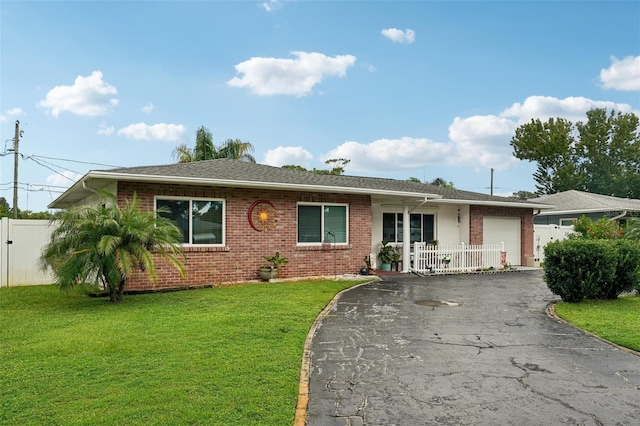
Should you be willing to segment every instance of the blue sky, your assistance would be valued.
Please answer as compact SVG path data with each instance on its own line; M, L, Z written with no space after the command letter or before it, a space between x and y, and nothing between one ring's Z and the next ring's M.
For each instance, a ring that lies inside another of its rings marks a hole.
M494 168L494 193L506 195L518 190L535 190L532 164L514 159L509 143L517 126L534 118L564 117L573 121L584 121L587 109L601 107L640 114L640 2L630 1L487 2L388 1L114 1L110 2L16 1L0 1L0 195L13 202L13 140L16 120L20 120L19 208L40 211L87 170L126 166L169 164L175 161L171 151L182 142L193 147L197 127L210 128L216 145L232 137L253 143L257 162L274 165L297 164L309 168L325 168L324 160L341 157L351 159L345 174L428 180L440 177L453 182L456 188L486 193L490 192L490 169Z

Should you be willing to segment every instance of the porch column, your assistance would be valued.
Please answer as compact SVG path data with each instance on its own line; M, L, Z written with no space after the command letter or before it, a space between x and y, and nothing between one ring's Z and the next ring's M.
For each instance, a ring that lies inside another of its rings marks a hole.
M403 267L402 272L406 273L410 272L410 265L411 261L410 254L410 221L409 206L405 203L403 206L403 244L402 263Z

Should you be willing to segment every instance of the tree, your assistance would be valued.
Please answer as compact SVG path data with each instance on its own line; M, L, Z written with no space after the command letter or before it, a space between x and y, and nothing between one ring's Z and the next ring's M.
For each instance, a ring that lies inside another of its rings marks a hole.
M11 210L9 205L5 197L0 197L0 217L9 217L11 213Z
M166 260L184 276L184 267L180 258L184 256L180 244L182 237L182 231L168 219L158 216L156 212L139 210L140 201L135 193L131 200L127 200L122 208L118 206L114 195L105 191L98 206L86 206L74 207L64 211L61 215L58 228L52 233L50 241L44 248L40 260L43 269L50 269L54 273L56 282L62 290L68 291L86 283L108 292L111 302L120 302L128 279L136 269L142 269L153 281L158 280L154 262L154 254Z
M313 170L317 173L336 175L341 175L344 173L346 166L350 163L351 159L339 158L329 159L324 163L331 167L327 173L323 170Z
M438 186L448 188L454 188L454 186L453 182L447 182L445 179L438 177L429 182L430 185Z
M228 158L251 162L256 162L254 157L251 154L254 148L250 142L244 142L239 139L228 139L217 148L213 143L213 137L211 132L202 125L196 132L196 139L195 146L192 150L185 144L181 144L174 149L172 155L179 163L183 163L207 160L223 158Z
M537 196L534 192L526 191L520 190L522 191L517 191L512 194L510 198L515 198L521 200L528 200L534 198L538 197Z
M343 175L346 165L352 160L343 158L338 158L336 159L330 159L324 162L332 168L328 169L317 169L309 170L299 165L284 165L280 167L284 169L302 171L307 171L318 174L333 175Z
M533 176L536 183L537 195L550 194L573 189L621 197L640 198L640 134L638 117L632 113L624 114L613 111L608 115L606 109L593 109L587 112L587 122L574 124L562 118L550 119L544 123L537 119L518 127L511 141L514 156L522 160L528 160L537 163L537 169Z
M256 161L251 153L254 149L253 145L249 142L244 142L239 139L227 139L218 149L216 158L226 158L233 159L255 163Z
M454 183L450 181L446 181L444 178L438 177L429 182L425 181L424 183L425 183L436 186L453 189L454 187ZM423 183L419 178L415 177L410 177L406 180L409 182L418 183Z
M533 176L536 181L537 194L551 194L571 189L575 189L578 184L574 179L576 177L575 168L576 159L573 153L574 138L572 134L572 123L562 118L555 119L551 118L544 124L538 119L534 120L517 128L514 136L511 141L515 156L520 159L533 161L538 163L537 169Z
M576 145L576 151L582 159L579 169L584 179L583 186L587 192L610 195L627 198L640 198L640 131L638 117L633 114L624 114L612 112L608 116L605 109L595 109L587 112L588 119L586 123L580 123L576 125L581 141Z
M213 142L213 138L211 132L203 126L202 126L196 130L196 140L194 150L189 149L186 144L182 144L175 148L173 152L174 158L177 158L179 163L184 163L212 159L216 158L216 151Z

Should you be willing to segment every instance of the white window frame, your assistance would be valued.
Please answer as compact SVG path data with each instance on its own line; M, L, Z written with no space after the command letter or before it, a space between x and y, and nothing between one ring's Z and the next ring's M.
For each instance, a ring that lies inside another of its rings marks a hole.
M349 231L349 204L345 203L317 202L298 202L296 206L296 242L298 246L321 246L328 243L340 246L347 246L350 240ZM345 237L346 242L335 242L330 239L318 242L300 242L298 233L299 227L299 217L298 215L300 206L318 206L321 210L321 235L325 236L325 228L324 206L341 206L345 207Z
M226 245L226 200L219 198L195 197L165 196L154 196L154 211L157 211L157 204L158 200L181 201L189 201L189 236L188 234L189 242L180 244L183 246L196 247L218 247ZM222 242L213 244L197 244L192 242L193 234L193 201L203 201L220 202L222 205Z
M404 241L398 241L398 237L400 233L403 228L398 226L398 215L403 216L403 212L391 211L382 211L382 223L381 225L384 233L384 214L394 214L395 230L395 241L387 241L394 245L402 245ZM433 216L433 240L437 240L437 233L438 229L437 222L438 218L436 212L414 212L409 214L410 217L413 213L421 216L421 230L420 228L422 242L427 242L432 240L424 241L424 236L422 232L424 226L423 224L424 216ZM404 240L404 234L402 239ZM409 238L410 241L410 235Z
M559 226L573 226L576 221L577 221L577 218L562 218L560 219L559 220ZM568 225L564 223L566 221L570 221L570 223Z

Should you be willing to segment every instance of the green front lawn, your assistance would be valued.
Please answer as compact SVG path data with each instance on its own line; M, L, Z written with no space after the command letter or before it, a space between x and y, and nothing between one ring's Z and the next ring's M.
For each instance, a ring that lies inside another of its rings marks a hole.
M0 425L111 425L118 424L137 425L199 424L214 425L284 425L293 423L304 341L314 319L337 292L359 283L355 281L311 281L295 283L258 284L177 292L126 296L121 304L108 303L105 299L61 294L54 285L0 289Z
M555 309L558 316L571 323L604 339L636 351L640 351L640 296L626 296L613 300L586 300L580 303L570 303L562 302L557 304Z

